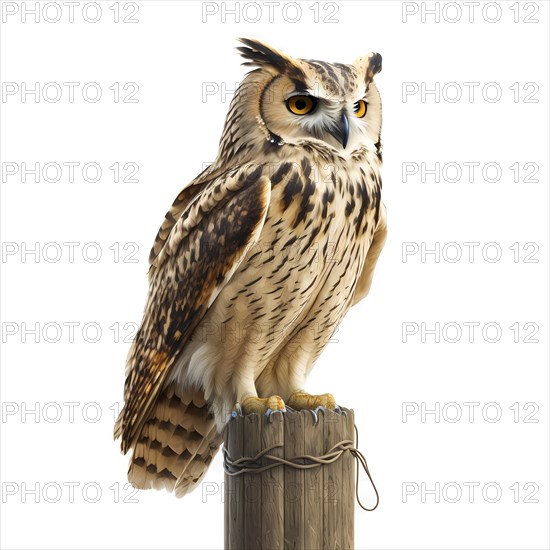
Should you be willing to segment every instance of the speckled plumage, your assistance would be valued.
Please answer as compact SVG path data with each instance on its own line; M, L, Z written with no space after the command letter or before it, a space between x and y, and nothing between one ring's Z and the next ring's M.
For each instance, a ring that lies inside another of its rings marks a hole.
M232 409L247 397L279 395L285 400L304 387L307 375L349 308L368 294L374 268L386 236L385 208L381 200L381 102L372 78L381 69L381 56L372 53L348 65L293 59L260 42L242 39L241 55L257 68L246 76L230 105L216 161L181 192L164 219L151 252L150 289L142 324L130 351L126 372L125 405L114 429L124 452L134 449L128 478L140 488L166 488L181 496L197 485L221 443L220 435ZM288 109L288 98L297 93L317 98L312 114L298 117ZM356 102L363 97L368 108L364 118L348 121ZM344 138L343 112L350 129Z

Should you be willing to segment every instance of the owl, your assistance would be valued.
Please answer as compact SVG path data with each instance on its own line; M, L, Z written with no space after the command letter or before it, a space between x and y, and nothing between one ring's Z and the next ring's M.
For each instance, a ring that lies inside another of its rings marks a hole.
M150 254L149 291L143 318L128 356L123 407L115 426L115 438L121 437L122 452L132 451L128 478L137 488L164 488L181 497L197 486L220 446L223 429L232 414L269 414L290 407L296 410L337 407L332 394L310 395L305 391L306 378L347 311L369 293L375 266L386 237L386 211L381 199L381 99L373 78L381 69L381 56L375 52L347 64L293 58L258 40L241 39L240 53L252 68L238 88L229 108L216 160L180 192L163 221Z

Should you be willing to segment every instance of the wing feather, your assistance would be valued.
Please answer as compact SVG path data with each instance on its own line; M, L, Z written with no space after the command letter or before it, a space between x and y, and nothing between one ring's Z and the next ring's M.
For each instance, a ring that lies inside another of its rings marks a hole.
M373 278L375 267L386 240L387 232L386 209L382 202L380 210L380 214L373 237L371 244L369 248L365 262L357 284L352 306L366 297L370 290Z
M159 229L149 256L149 263L152 264L166 242L170 234L173 227L184 211L188 208L191 203L200 193L204 189L204 185L219 177L223 173L213 164L208 167L184 188L176 198L166 215Z
M125 453L134 443L161 390L167 375L193 331L240 264L250 246L256 242L262 229L269 205L271 188L268 172L262 165L249 164L231 171L207 184L189 203L173 226L167 239L154 258L150 270L150 288L143 319L128 357L124 395L125 404L115 427L115 437L122 436L122 449Z

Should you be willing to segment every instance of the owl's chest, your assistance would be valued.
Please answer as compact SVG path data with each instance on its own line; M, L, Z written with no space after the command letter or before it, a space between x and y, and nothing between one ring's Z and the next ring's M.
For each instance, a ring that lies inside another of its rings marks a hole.
M262 292L267 303L273 297L273 307L282 300L290 302L297 300L302 304L317 293L335 275L341 283L352 284L362 267L371 239L376 200L373 196L373 190L367 181L352 177L344 171L316 170L314 166L303 164L285 174L284 178L273 177L273 182L269 210L259 239L251 249L242 265L239 279L246 289L249 284Z
M264 237L272 238L272 244L282 244L285 235L291 236L292 244L300 240L305 248L315 243L323 244L344 238L347 242L364 240L379 208L380 202L380 192L377 178L361 169L348 169L340 165L327 166L301 163L283 179L273 178L270 205L264 229Z
M274 177L268 213L258 240L250 248L234 276L223 290L211 315L214 322L237 321L244 326L253 325L264 334L278 334L277 338L284 338L288 327L307 322L310 316L323 318L327 326L337 323L349 306L371 242L375 200L371 198L372 192L356 180L331 171L322 179L306 169L286 172L284 179ZM276 339L269 345L265 344L262 352L267 358L280 342Z

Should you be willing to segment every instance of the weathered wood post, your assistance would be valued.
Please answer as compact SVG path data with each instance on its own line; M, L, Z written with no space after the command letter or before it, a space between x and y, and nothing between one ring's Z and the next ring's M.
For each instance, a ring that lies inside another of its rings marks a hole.
M354 448L354 416L351 410L313 412L289 410L284 413L277 412L269 416L254 414L232 418L227 427L224 446L225 490L225 550L240 550L299 550L314 549L318 550L353 549L354 543L355 458L350 449Z

